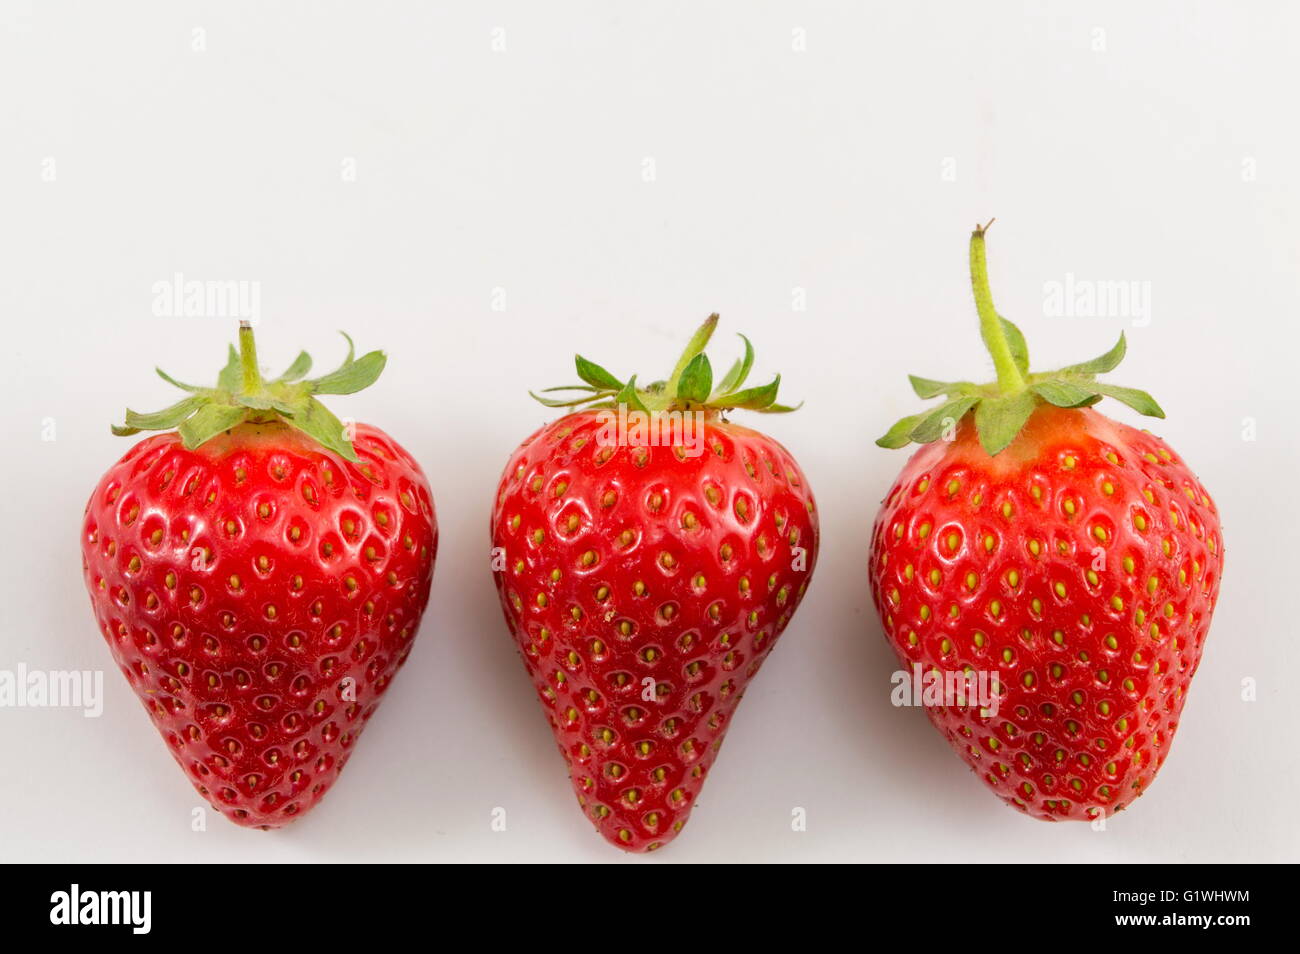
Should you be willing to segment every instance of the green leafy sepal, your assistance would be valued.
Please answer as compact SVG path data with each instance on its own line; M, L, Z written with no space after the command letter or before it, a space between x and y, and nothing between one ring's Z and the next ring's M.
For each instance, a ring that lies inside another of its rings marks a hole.
M971 274L982 335L997 368L997 381L980 385L965 381L945 382L909 375L914 392L923 400L943 396L943 403L927 412L908 416L895 423L876 443L884 448L899 448L913 442L923 444L938 440L968 413L973 413L977 437L988 454L997 455L1014 441L1035 409L1045 403L1064 408L1086 408L1106 397L1116 399L1144 415L1163 418L1164 412L1148 392L1097 381L1097 375L1112 371L1125 356L1127 344L1122 331L1117 343L1105 354L1085 362L1042 373L1030 373L1028 349L1022 331L995 311L988 285L984 241L988 225L977 227L972 235L970 249Z
M556 408L615 408L621 405L644 412L674 410L708 410L721 412L739 408L764 413L789 413L802 405L788 406L776 402L780 379L779 373L769 384L747 388L743 387L753 364L754 353L750 340L741 333L744 352L721 378L715 381L712 366L705 352L720 317L715 312L696 330L669 378L643 387L637 386L635 374L624 381L581 355L575 355L576 372L582 384L549 388L530 395L545 406Z
M113 434L126 437L145 431L177 430L185 447L191 450L245 421L259 423L279 420L301 431L326 448L355 463L358 459L343 423L315 397L322 394L351 394L366 388L379 377L387 361L382 351L372 351L356 359L352 339L344 333L349 348L345 360L337 369L316 379L304 379L313 364L309 355L303 350L281 376L265 381L258 368L252 328L247 322L241 322L239 334L240 348L229 347L228 358L214 388L202 388L177 381L159 368L155 370L163 380L189 393L187 397L162 411L144 414L127 409L123 426L112 425Z

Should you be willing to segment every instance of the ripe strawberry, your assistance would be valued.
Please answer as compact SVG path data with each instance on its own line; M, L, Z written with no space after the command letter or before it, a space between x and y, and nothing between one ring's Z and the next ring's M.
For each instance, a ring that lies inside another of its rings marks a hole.
M139 442L101 478L87 505L82 536L83 567L93 609L113 656L198 792L235 823L266 829L282 826L314 807L337 776L396 670L407 658L429 595L438 532L428 484L418 465L398 444L377 428L357 424L353 439L313 395L352 393L375 381L387 361L381 351L347 359L340 369L312 381L302 381L312 362L304 352L280 379L261 380L251 329L245 323L216 389L200 389L163 378L191 393L183 401L157 414L128 413L121 434L180 428Z
M629 851L653 850L672 840L685 824L746 686L774 645L802 599L817 558L818 528L811 491L792 456L772 438L724 420L724 412L737 407L772 413L794 410L775 403L779 376L767 386L740 390L753 360L751 345L715 390L705 347L717 322L715 314L696 333L669 381L642 389L577 356L577 372L585 383L576 399L537 398L549 406L590 405L538 430L512 455L500 482L491 522L497 584L504 612L566 761L579 802L606 840ZM677 430L673 446L657 445L633 429L654 419L668 431L672 412L684 412L700 431ZM629 427L621 436L613 424L621 412Z
M971 238L971 271L983 337L994 359L998 380L989 386L910 379L920 397L946 396L942 407L899 421L879 443L887 448L922 443L888 494L874 527L870 568L872 591L887 637L903 664L937 674L997 671L996 715L972 705L926 706L932 721L975 772L1005 801L1039 820L1088 819L1122 810L1148 787L1168 752L1191 679L1197 667L1220 585L1223 549L1216 507L1184 462L1161 440L1089 409L1104 396L1118 399L1146 415L1165 416L1149 394L1095 381L1125 355L1124 337L1103 357L1054 372L1030 375L1023 335L995 312L988 286L982 227Z

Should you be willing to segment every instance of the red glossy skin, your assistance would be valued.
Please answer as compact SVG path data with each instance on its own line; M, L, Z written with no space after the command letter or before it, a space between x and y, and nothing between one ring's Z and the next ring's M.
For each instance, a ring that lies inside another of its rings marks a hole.
M507 621L537 690L584 811L607 841L629 851L651 850L669 842L684 826L748 682L770 652L799 604L815 565L818 541L817 518L810 489L791 455L775 441L747 428L714 420L706 424L703 455L678 457L673 448L604 445L597 411L574 413L536 432L513 454L500 483L491 522L497 585Z
M971 768L1005 801L1039 820L1087 819L1121 810L1148 787L1169 751L1189 684L1200 660L1220 584L1223 550L1216 507L1192 473L1160 439L1091 411L1039 408L1015 444L993 459L980 448L968 418L952 443L937 442L917 450L890 491L874 526L870 572L873 594L889 640L905 668L919 662L925 671L998 670L1005 693L994 718L981 717L977 707L926 707L932 721Z
M189 452L174 432L143 439L102 477L86 508L82 538L83 566L94 612L114 657L187 776L211 805L241 826L279 828L310 810L333 783L396 671L409 654L428 596L437 546L436 518L427 481L415 461L381 430L357 424L354 446L361 463L350 463L283 424L243 424Z

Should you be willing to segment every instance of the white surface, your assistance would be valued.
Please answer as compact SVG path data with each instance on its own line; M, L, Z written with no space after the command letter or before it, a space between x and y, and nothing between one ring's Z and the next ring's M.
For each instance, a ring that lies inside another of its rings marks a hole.
M719 309L723 361L743 329L757 345L757 373L784 372L784 395L807 406L787 419L761 421L798 456L820 501L824 549L808 599L750 692L684 835L649 863L725 860L1087 861L1298 860L1295 738L1297 465L1294 372L1300 314L1300 146L1294 116L1300 10L1293 4L947 4L645 3L328 4L26 4L3 0L0 10L0 296L5 352L0 558L0 668L107 668L79 574L78 519L93 482L129 446L107 430L126 405L150 410L172 400L151 367L201 381L215 375L234 322L154 317L151 285L172 275L262 282L262 361L279 366L305 346L324 367L342 355L339 327L391 356L380 384L333 407L386 428L424 464L443 528L432 602L415 651L335 789L310 816L278 834L242 830L213 815L206 833L189 830L197 799L122 679L108 667L102 719L67 710L0 709L0 857L4 860L626 860L583 819L499 613L486 559L490 492L512 447L548 416L524 390L569 381L577 347L618 373L664 374L696 321ZM894 666L870 604L864 563L874 508L905 459L871 441L915 404L904 375L988 375L965 274L969 227L996 214L989 253L999 308L1024 328L1039 368L1101 354L1126 327L1131 356L1112 379L1150 388L1171 415L1157 428L1192 464L1222 509L1227 556L1221 603L1172 754L1151 790L1104 831L1026 820L989 795L917 711L890 708L887 679ZM1151 282L1152 321L1043 317L1043 283L1077 277ZM1239 701L1244 677L1258 679L1258 702ZM807 832L791 832L792 808L807 809ZM493 808L507 809L507 832L490 831ZM792 311L793 288L806 288L807 311ZM1242 441L1243 418L1256 419L1258 440Z

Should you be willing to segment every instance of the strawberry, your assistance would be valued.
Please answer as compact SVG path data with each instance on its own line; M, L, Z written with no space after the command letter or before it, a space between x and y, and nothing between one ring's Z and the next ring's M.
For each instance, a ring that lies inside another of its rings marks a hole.
M987 277L984 226L970 238L970 265L982 336L995 362L997 382L983 386L910 378L919 397L945 396L938 408L901 420L878 443L886 448L921 443L885 498L872 534L870 585L888 639L903 665L936 680L963 673L996 673L991 706L958 696L926 707L932 722L991 789L1014 807L1040 820L1093 819L1115 813L1145 791L1168 753L1204 645L1220 584L1224 549L1215 505L1186 464L1164 441L1091 410L1102 397L1115 398L1146 415L1165 416L1149 394L1096 381L1125 356L1124 335L1107 355L1053 372L1031 375L1022 333L994 310Z
M746 686L774 646L804 595L817 556L818 526L811 490L792 456L775 439L725 420L733 407L768 413L795 410L775 403L780 376L764 387L741 389L753 361L751 344L716 388L705 348L718 320L714 314L697 331L669 380L643 389L578 356L575 363L582 381L576 398L535 397L550 407L584 407L536 431L510 457L499 486L490 524L497 586L507 621L569 769L579 803L605 839L628 851L654 850L673 839L686 822ZM658 426L658 440L637 428Z
M377 379L387 359L378 351L354 360L351 347L342 368L315 380L303 381L312 361L303 352L282 377L265 382L258 371L252 330L244 323L215 389L196 388L159 375L190 393L181 402L157 414L128 413L118 435L179 428L138 442L101 478L86 507L82 537L83 568L94 614L116 662L200 795L239 825L268 829L285 825L313 807L340 773L359 735L412 646L429 594L438 532L428 482L411 456L378 428L356 424L354 437L314 396L357 392Z

